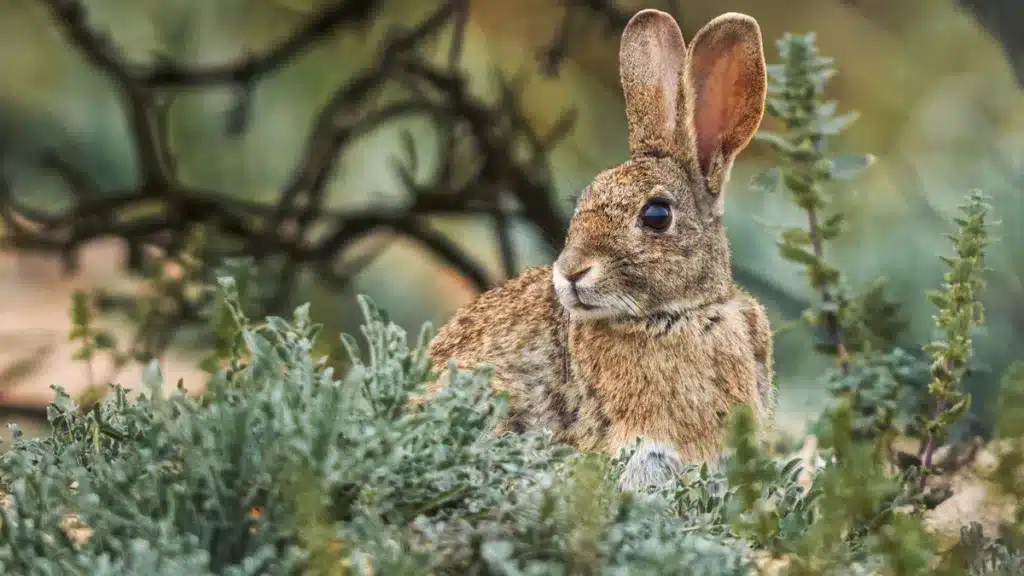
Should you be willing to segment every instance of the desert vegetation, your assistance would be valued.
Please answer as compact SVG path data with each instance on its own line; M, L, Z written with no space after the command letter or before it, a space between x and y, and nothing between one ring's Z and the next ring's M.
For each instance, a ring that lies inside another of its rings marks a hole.
M800 319L777 330L804 333L804 356L828 359L828 369L813 379L828 398L801 433L759 434L751 410L741 406L730 418L725 469L690 463L672 482L638 492L621 492L617 481L630 453L612 457L556 446L542 430L497 436L487 433L505 411L504 397L490 393L488 369L457 372L442 394L420 405L408 402L434 378L426 351L433 328L407 332L368 296L358 296L360 338L333 330L316 302L297 304L306 271L335 286L347 286L376 253L351 248L380 227L416 241L480 289L496 282L462 247L427 224L427 216L448 211L473 213L491 221L506 277L520 268L510 236L512 217L532 223L547 243L558 245L565 226L553 199L554 177L545 159L573 122L569 113L541 134L524 120L515 83L504 83L493 101L472 94L458 71L465 3L447 2L416 25L391 32L374 66L335 91L314 123L301 160L274 204L198 187L176 170L165 115L173 96L210 87L230 89L227 131L245 131L255 84L327 31L363 26L374 14L369 2L327 3L281 45L219 69L164 63L137 65L88 24L84 5L72 0L41 1L65 37L114 83L126 111L140 167L140 182L109 194L54 153L45 162L78 196L63 214L52 215L19 201L12 183L1 179L5 238L18 250L57 250L74 269L76 248L103 235L119 236L129 245L127 266L145 279L141 295L79 290L68 305L75 356L92 386L74 397L56 385L45 416L50 432L32 437L17 429L0 460L0 571L6 574L635 574L1018 574L1024 571L1024 424L1024 357L999 370L990 423L978 434L968 381L984 370L975 351L987 340L985 294L996 268L990 254L1019 214L1000 214L984 190L963 189L959 205L929 246L944 270L910 303L883 278L848 273L837 249L852 227L842 195L881 163L873 153L846 149L839 137L860 118L853 109L828 97L837 64L820 50L816 34L793 32L769 40L768 118L756 140L770 153L754 177L730 184L785 199L799 219L775 231L780 265L801 271L810 300L788 299ZM397 171L412 203L398 212L329 207L326 190L337 156L353 139L394 115L422 114L432 122L443 151L434 181L423 182L412 135ZM165 383L159 359L182 334L200 344L205 381ZM607 2L585 2L571 17L619 30L629 14ZM569 23L561 23L540 62L553 75L570 47ZM127 339L109 330L100 320L126 311L132 327ZM420 56L443 32L452 36L440 60ZM932 337L921 341L910 329L924 310ZM118 370L140 364L142 381L124 384ZM517 210L506 211L499 191L513 190ZM758 283L741 272L737 283Z

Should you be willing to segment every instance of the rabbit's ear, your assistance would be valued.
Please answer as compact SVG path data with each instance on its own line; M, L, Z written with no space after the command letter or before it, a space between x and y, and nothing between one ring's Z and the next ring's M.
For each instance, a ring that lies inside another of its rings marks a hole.
M624 91L629 134L629 149L631 157L650 156L667 156L676 154L676 112L680 74L685 56L685 43L679 26L669 14L653 9L645 9L635 14L626 25L622 35L619 55L621 83Z
M766 70L760 28L754 17L736 13L726 13L708 22L696 35L689 49L684 69L685 96L680 101L680 114L684 115L680 122L679 143L685 157L696 159L713 193L719 192L727 177L732 162L738 153L746 147L759 127L764 112L766 92Z

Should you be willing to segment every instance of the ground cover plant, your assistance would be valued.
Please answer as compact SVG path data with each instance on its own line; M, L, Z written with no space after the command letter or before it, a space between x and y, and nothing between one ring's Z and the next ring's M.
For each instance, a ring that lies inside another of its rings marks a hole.
M364 297L362 341L343 334L344 371L316 347L324 338L309 306L298 307L289 318L252 316L253 270L246 262L229 262L215 271L212 299L203 303L218 347L204 363L211 376L202 395L188 395L187 382L165 395L159 366L138 340L126 348L93 325L88 295L77 296L71 308L82 362L102 353L147 365L135 397L116 384L106 396L72 399L58 387L48 413L52 435L30 439L19 435L0 461L0 571L5 574L639 574L1019 574L1024 568L1020 545L1024 530L1022 466L1024 462L1024 362L1006 371L997 430L986 449L996 463L984 479L987 491L1004 499L1010 512L997 532L966 523L956 540L946 542L928 527L928 514L956 491L951 478L970 461L949 438L949 429L965 412L971 399L959 386L971 366L972 342L984 317L979 297L984 288L985 253L995 221L982 193L967 194L942 255L949 269L927 296L935 306L936 339L912 350L895 346L901 326L898 304L889 300L880 281L859 289L849 286L838 265L825 259L827 242L842 233L842 214L828 213L828 189L870 165L870 155L833 154L826 144L855 118L822 97L833 67L817 53L813 35L787 35L778 42L780 63L772 66L768 109L785 131L759 135L779 152L779 165L754 180L760 189L790 194L809 224L780 234L779 249L784 258L804 267L820 301L804 318L823 338L818 352L836 357L835 369L821 378L832 397L811 428L818 445L803 455L759 439L751 410L739 407L730 419L728 461L722 472L691 464L673 482L642 492L619 492L618 476L629 455L611 458L555 446L542 431L497 437L486 432L506 409L502 396L491 396L487 369L457 372L452 385L420 406L409 402L432 377L426 353L430 327L411 337ZM182 274L160 280L141 322L154 322L160 295L178 294L201 277L203 268L188 258Z

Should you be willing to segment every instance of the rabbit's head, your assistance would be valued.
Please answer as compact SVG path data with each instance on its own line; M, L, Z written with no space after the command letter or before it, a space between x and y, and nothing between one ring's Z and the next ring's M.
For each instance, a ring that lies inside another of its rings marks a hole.
M762 120L766 91L766 73L760 29L754 18L736 13L723 14L703 26L687 50L677 22L667 14L650 8L637 13L628 23L621 38L620 75L625 97L630 160L597 176L581 195L567 233L566 245L554 265L553 280L560 302L577 318L616 318L672 312L727 298L732 288L729 247L722 222L724 188L735 157L750 141Z

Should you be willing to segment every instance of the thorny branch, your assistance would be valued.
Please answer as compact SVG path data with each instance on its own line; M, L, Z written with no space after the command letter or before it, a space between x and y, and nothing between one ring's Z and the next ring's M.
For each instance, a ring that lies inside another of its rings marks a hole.
M560 244L565 225L556 207L546 155L571 128L571 113L558 123L554 136L540 135L525 121L518 94L507 84L501 101L492 104L471 93L459 64L468 12L467 0L447 0L418 25L391 33L381 43L374 65L344 82L317 116L295 169L273 204L247 200L236 191L203 189L178 180L161 116L182 92L226 86L236 87L242 100L264 79L289 65L297 57L326 38L369 27L379 10L371 0L340 0L320 9L286 39L260 53L209 67L173 62L138 63L126 58L108 35L92 27L82 0L42 0L65 39L115 85L129 123L138 172L137 183L127 189L104 192L71 162L49 153L41 164L61 176L76 202L68 211L55 214L23 206L6 186L0 198L0 213L6 225L6 244L15 249L61 253L67 270L75 270L77 248L101 236L118 236L129 245L129 268L138 269L144 247L153 245L173 254L191 228L201 224L225 245L243 246L234 250L280 266L278 288L266 305L269 312L287 306L300 268L308 266L333 285L344 285L352 271L342 258L355 241L382 231L410 238L460 272L480 290L495 284L480 263L430 225L430 217L452 215L485 217L495 222L507 275L515 274L514 253L506 228L517 218L532 224L552 247ZM433 182L416 181L414 158L397 165L409 193L406 206L333 212L325 206L336 162L345 149L388 123L412 116L426 117L435 124L440 137L452 141L456 134L471 141L471 146L440 146L447 153ZM446 64L438 64L423 55L426 46L449 29L452 37ZM380 94L398 85L409 96L380 105ZM222 248L211 259L233 254Z
M624 28L629 19L630 15L617 6L615 0L561 0L565 7L565 15L557 27L552 43L541 51L538 58L543 72L549 76L556 76L559 71L559 66L569 52L571 39L576 31L581 16L586 12L603 24L608 31L615 35Z
M275 289L262 304L264 313L278 313L289 306L301 269L312 270L325 284L342 288L381 251L347 258L357 241L382 233L409 238L453 268L482 291L498 282L464 248L432 227L433 216L482 217L493 223L506 278L518 272L509 227L518 221L533 227L552 250L561 245L566 227L565 215L558 209L547 155L572 130L574 115L570 109L546 132L537 132L521 108L521 83L499 77L501 96L492 102L470 92L465 72L459 65L468 13L468 0L442 0L433 12L416 25L391 32L381 42L372 65L342 82L317 115L294 170L272 204L250 200L239 190L216 190L185 183L177 177L165 117L178 95L199 90L232 87L239 101L227 129L244 130L252 91L262 81L288 66L296 57L329 38L366 29L381 15L373 0L338 0L328 3L281 42L255 54L209 66L165 61L142 63L127 58L108 35L90 25L84 0L38 0L46 7L64 38L115 85L123 105L137 162L137 183L125 189L105 191L71 161L48 153L40 164L62 177L74 201L71 208L55 214L21 204L10 186L0 184L0 216L5 226L3 242L12 249L60 254L66 271L75 270L78 248L100 237L120 237L128 246L127 268L139 272L152 249L174 257L192 231L201 226L209 238L204 259L214 263L226 257L249 256L274 270ZM419 178L414 144L407 141L408 157L395 162L408 199L402 206L333 211L325 206L338 157L358 140L395 121L414 116L428 119L433 124L441 157L428 182ZM571 22L589 18L618 33L629 17L610 0L565 0L566 16L544 61L551 74L567 53ZM447 32L452 40L441 64L426 56L428 46ZM195 306L180 302L178 316L164 323L176 329L195 318ZM745 279L755 289L772 289L755 278ZM386 99L397 87L405 96Z

